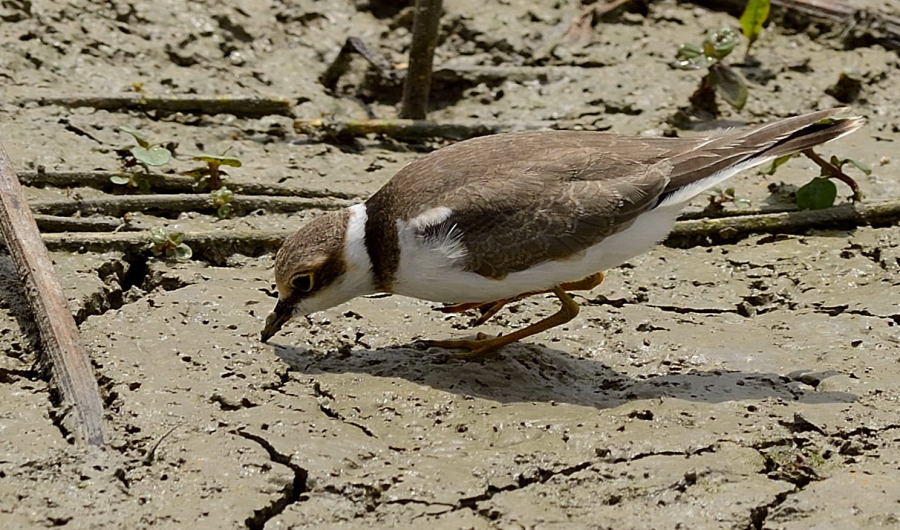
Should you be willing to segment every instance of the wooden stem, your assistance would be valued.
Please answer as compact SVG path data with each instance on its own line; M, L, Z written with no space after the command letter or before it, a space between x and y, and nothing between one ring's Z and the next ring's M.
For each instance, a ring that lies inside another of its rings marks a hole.
M862 198L861 190L855 180L847 175L838 167L821 157L811 149L807 149L801 152L820 167L826 173L828 177L837 179L845 183L851 188L852 192L851 200L859 202Z
M32 102L45 106L54 105L65 107L86 107L114 111L133 110L206 114L232 114L239 117L259 117L269 115L280 115L291 116L293 103L285 99L270 99L246 97L219 97L183 96L154 97L137 94L123 94L108 96L43 96L23 98L15 101L20 104Z
M388 119L356 120L345 121L303 120L294 121L295 132L299 133L337 139L350 139L371 134L378 134L401 140L421 140L431 138L440 138L454 140L459 140L503 132L526 130L549 129L558 123L547 122L517 123L440 123L426 120Z
M103 444L102 403L89 359L81 344L78 330L60 285L54 276L54 269L47 249L42 240L20 184L4 148L0 144L0 228L11 256L16 265L37 324L44 352L47 357L64 406L73 408L74 414L66 416L73 422L73 430L81 441L89 445L99 446Z
M186 211L215 212L217 208L209 194L169 194L165 195L128 195L72 200L57 200L35 201L31 203L32 210L36 213L51 215L70 215L76 212L87 214L99 213L112 216L119 217L129 212L150 212L176 214ZM235 195L231 203L236 213L247 212L255 210L265 210L271 212L294 212L312 209L322 209L329 210L349 206L349 202L341 200L294 197L278 197Z
M425 119L427 112L428 100L431 84L431 78L434 52L437 42L442 6L442 0L416 0L412 42L409 57L409 64L404 86L400 117L410 119Z
M129 188L110 183L110 176L129 176L129 173L102 171L66 172L37 171L39 172L19 172L19 179L22 184L33 186L77 187L81 186L90 187L106 191L128 191ZM247 195L291 196L295 197L351 199L362 197L357 194L298 188L282 184L267 184L255 182L242 182L231 179L227 181L228 188L236 193ZM153 173L142 176L155 192L190 193L195 191L196 179L187 176Z

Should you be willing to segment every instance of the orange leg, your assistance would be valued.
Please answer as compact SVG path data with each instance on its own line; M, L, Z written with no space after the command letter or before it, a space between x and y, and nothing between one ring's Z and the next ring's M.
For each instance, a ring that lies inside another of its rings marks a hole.
M486 357L494 353L502 347L511 343L563 324L573 319L579 313L579 307L569 294L560 287L555 287L551 291L560 299L562 306L558 312L542 320L517 331L504 335L488 338L480 338L472 340L447 340L421 341L427 346L464 349L469 351L453 354L453 358L465 360L474 360Z
M507 304L530 296L552 292L552 290L528 292L509 299L503 299L486 303L464 303L438 308L439 311L446 313L455 313L464 312L471 309L480 309L481 315L473 322L473 327L481 325L485 323ZM603 272L599 272L575 282L564 283L559 286L566 291L573 291L590 290L601 284L605 276Z

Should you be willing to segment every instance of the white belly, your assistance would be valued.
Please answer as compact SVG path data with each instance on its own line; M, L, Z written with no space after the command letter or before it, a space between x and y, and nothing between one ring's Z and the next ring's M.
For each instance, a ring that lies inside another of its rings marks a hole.
M502 279L492 279L461 269L463 259L456 241L427 245L416 236L412 224L398 223L400 246L400 258L393 288L393 293L427 300L450 303L487 302L514 297L525 292L547 290L562 283L580 280L598 272L615 267L655 246L668 234L682 205L678 204L652 210L639 216L628 228L587 249L577 257L558 261L543 262L528 269L511 273Z

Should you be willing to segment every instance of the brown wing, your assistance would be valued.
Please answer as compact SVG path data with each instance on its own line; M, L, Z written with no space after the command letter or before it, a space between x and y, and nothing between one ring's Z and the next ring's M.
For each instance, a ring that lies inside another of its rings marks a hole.
M635 167L623 161L622 169L633 171L611 179L605 171L598 171L589 162L581 168L580 178L553 181L527 176L517 179L514 186L483 186L477 189L464 186L444 197L444 204L454 212L436 230L443 233L454 225L461 231L463 243L468 251L467 269L488 277L501 278L509 273L525 269L542 262L560 259L575 255L628 225L638 214L653 207L668 182L669 164L665 162ZM607 157L601 167L606 168L610 161Z
M423 237L458 226L469 254L467 268L488 277L500 277L544 261L559 259L581 251L620 229L640 213L652 207L668 182L669 164L660 161L697 145L703 139L635 138L588 132L559 131L492 136L459 143L422 158L402 170L381 190L367 202L371 217L387 207L402 219L410 219L431 208L444 206L452 210L453 214L440 225L425 228ZM374 258L376 274L389 282L391 252L385 248L397 244L386 236L392 227L376 218L369 225L383 228L367 230L367 238L380 238Z

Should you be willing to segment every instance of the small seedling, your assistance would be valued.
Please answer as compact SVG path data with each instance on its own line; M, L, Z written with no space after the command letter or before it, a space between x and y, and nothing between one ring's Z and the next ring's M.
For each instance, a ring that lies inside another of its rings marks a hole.
M222 177L226 175L225 171L220 166L239 167L242 165L239 159L222 155L201 154L192 155L192 160L206 163L206 165L183 172L182 174L191 176L197 179L197 188L204 189L217 190L222 187Z
M857 201L862 199L862 194L856 181L844 173L843 166L850 164L868 176L872 171L868 165L851 158L841 158L833 154L829 161L825 161L811 150L805 150L803 154L820 166L820 176L814 178L798 189L796 193L796 205L802 209L821 209L833 206L837 195L837 187L832 179L840 180L849 186L853 193L850 200ZM775 174L776 169L797 154L776 158L764 172L769 175Z
M701 79L699 87L690 98L691 104L696 108L717 114L715 98L717 94L736 110L741 110L746 103L748 92L747 83L740 74L722 62L735 48L740 37L732 28L724 28L716 31L709 32L701 45L682 44L678 49L675 66L684 69L707 69L706 75Z
M192 250L184 241L184 234L180 232L168 232L164 227L153 227L150 231L150 236L151 244L150 249L153 254L179 260L189 260L192 256Z
M748 43L745 57L748 57L752 46L762 32L763 26L769 14L770 8L770 0L749 0L740 18L740 22L743 34L748 39Z
M149 166L162 166L171 160L174 144L152 143L137 131L121 125L117 130L130 135L134 138L136 145L131 146L116 150L117 154L122 158L124 169L131 169L140 166L144 171L144 175L149 174ZM141 175L131 173L127 175L115 175L110 177L110 181L114 184L136 187L145 192L150 190L149 182Z
M211 191L210 196L213 204L217 209L217 216L221 219L229 217L233 212L233 207L231 203L234 197L234 193L226 187L223 186L217 190Z

